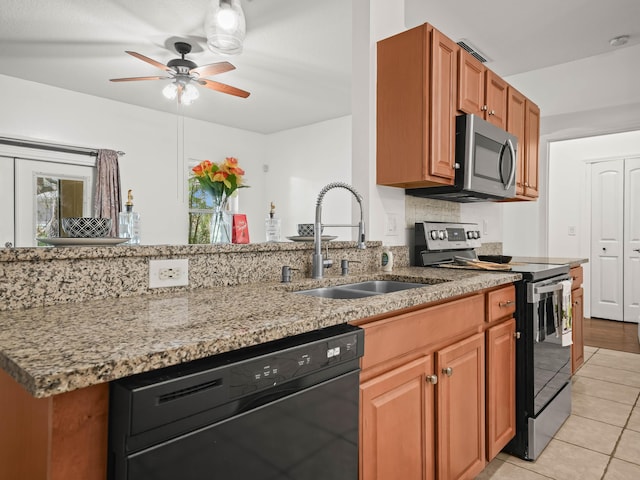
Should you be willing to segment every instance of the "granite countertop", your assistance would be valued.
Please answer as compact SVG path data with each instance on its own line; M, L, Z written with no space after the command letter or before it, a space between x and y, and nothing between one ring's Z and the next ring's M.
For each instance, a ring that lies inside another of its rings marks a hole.
M568 264L570 268L574 268L590 261L586 258L578 258L556 257L514 257L512 258L512 262L524 263L545 264Z
M4 369L35 397L47 397L142 372L156 369L304 332L457 296L519 280L521 275L507 272L456 271L432 268L408 267L386 274L377 273L299 281L290 284L266 283L188 290L157 295L94 300L78 303L0 312L0 368ZM411 290L353 300L335 300L294 294L293 291L336 284L349 283L373 279L387 279L420 282L442 282Z

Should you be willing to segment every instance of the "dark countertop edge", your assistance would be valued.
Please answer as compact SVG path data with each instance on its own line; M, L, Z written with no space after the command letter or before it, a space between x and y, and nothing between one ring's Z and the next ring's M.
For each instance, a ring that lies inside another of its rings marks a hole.
M360 278L351 277L347 283L336 278L327 278L328 284L349 283L375 277L417 282L430 278L445 278L451 281L433 285L425 284L434 288L420 295L410 295L411 290L407 290L392 298L387 297L389 306L378 305L369 309L365 315L360 314L362 307L357 300L346 300L354 306L346 312L343 308L336 313L326 311L314 318L312 325L306 326L302 323L292 323L287 332L282 333L281 328L266 322L262 328L264 336L257 342L250 336L239 335L230 339L226 338L227 345L234 345L229 348L210 341L205 345L195 343L190 345L176 348L173 352L179 361L167 361L166 355L169 349L135 357L129 356L118 364L106 359L103 363L87 364L72 370L65 369L53 370L38 375L26 370L0 351L0 368L4 369L35 398L44 398L137 374L195 360L289 336L368 317L386 314L418 306L427 306L432 303L454 298L521 280L521 275L509 272L490 272L464 271L459 279L453 279L461 271L447 271L443 269L426 269L422 267L410 267L395 270L394 273L365 275ZM302 289L274 283L272 288L290 291ZM94 381L89 378L97 371L101 372L99 378ZM198 349L196 354L189 353L189 349ZM310 306L317 299L309 297ZM130 370L122 372L126 365ZM386 298L383 294L378 299ZM427 271L430 275L425 277Z
M191 255L225 253L246 253L297 250L313 250L313 242L304 242L284 241L271 243L229 244L170 245L151 245L129 246L125 245L107 246L34 247L0 248L0 262L8 262L77 259L165 256L170 255ZM323 242L323 246L327 245L331 248L351 248L357 245L355 241L335 241ZM366 241L367 247L373 248L382 246L382 241Z

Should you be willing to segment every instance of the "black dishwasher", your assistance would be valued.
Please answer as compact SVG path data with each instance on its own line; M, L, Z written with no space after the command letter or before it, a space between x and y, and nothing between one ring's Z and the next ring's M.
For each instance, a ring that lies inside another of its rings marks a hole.
M240 480L356 480L358 476L359 359L363 354L363 330L344 324L126 378L112 382L110 396L109 466L108 479L113 480L180 480L211 479Z

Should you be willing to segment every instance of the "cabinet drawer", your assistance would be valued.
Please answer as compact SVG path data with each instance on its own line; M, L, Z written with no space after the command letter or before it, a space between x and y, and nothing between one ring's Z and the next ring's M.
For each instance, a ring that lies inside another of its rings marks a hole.
M395 316L361 326L365 331L366 353L362 360L362 370L421 348L436 344L466 332L472 333L482 326L484 317L484 295L474 295L454 301Z
M514 314L516 305L515 302L515 285L510 285L510 286L496 290L487 293L487 307L486 318L487 322L491 322L508 317L510 317Z
M572 281L572 289L576 289L580 287L582 285L583 281L583 267L579 266L570 269L570 274Z

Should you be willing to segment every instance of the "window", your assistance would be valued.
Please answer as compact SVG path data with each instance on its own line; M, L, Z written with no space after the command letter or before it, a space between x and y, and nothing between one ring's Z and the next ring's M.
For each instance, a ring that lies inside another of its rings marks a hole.
M188 244L206 244L210 243L210 228L212 215L214 211L213 206L213 202L210 194L201 188L199 181L194 177L190 177L188 181L189 203L189 227Z

